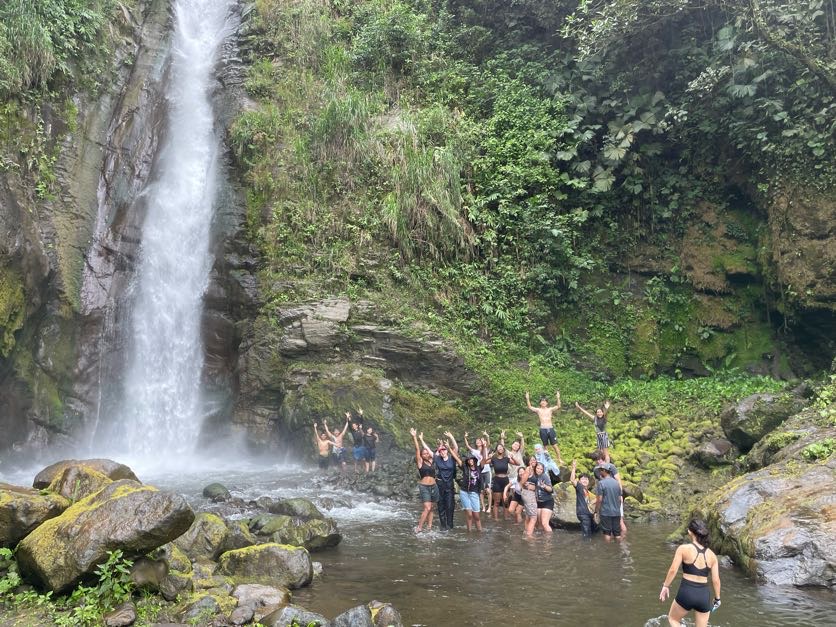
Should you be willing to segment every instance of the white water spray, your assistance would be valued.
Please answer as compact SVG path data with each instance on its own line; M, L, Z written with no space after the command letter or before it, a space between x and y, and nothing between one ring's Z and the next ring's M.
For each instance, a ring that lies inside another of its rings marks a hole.
M202 302L212 262L208 243L216 193L217 159L220 140L214 128L214 116L209 94L217 52L227 33L228 0L176 0L174 10L174 31L168 99L168 133L159 158L157 179L143 192L148 203L136 276L132 288L131 336L124 398L120 411L117 447L132 456L171 459L194 450L202 422L201 381L203 350L201 338Z

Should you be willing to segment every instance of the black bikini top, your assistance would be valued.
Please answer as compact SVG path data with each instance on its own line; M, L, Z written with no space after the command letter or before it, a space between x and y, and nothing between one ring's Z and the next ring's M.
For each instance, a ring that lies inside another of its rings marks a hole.
M419 478L431 477L436 478L436 473L434 465L425 463L423 463L419 470Z
M682 571L684 573L696 576L707 577L709 574L711 569L707 565L707 560L705 555L706 549L704 546L701 550L696 544L691 543L697 551L697 556L692 563L688 563L682 562ZM703 559L707 566L703 568L698 568L694 565L696 561L701 553L703 555Z

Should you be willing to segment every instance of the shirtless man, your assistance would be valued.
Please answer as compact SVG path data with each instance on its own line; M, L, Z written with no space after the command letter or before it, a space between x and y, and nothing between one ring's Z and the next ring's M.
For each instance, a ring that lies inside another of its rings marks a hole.
M553 424L553 412L560 410L561 406L560 396L560 392L556 390L556 398L557 404L554 406L549 406L545 397L541 398L538 407L534 407L530 401L530 395L527 390L525 395L528 409L538 414L540 424L539 435L544 447L550 445L554 448L559 465L563 463L559 448L557 445L556 434Z
M330 457L330 448L334 445L334 441L329 438L327 432L319 433L318 428L318 423L314 423L315 442L318 449L318 465L320 469L325 470L328 468Z
M327 419L323 420L325 432L327 433L333 438L334 446L333 452L335 457L335 463L340 465L342 472L345 472L347 464L346 457L346 449L343 443L343 438L348 429L349 423L349 417L347 416L344 427L341 432L338 429L330 430L327 423Z

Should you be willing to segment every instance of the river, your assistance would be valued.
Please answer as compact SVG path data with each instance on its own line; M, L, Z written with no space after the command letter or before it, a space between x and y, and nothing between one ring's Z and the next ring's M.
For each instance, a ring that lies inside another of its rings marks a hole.
M240 498L306 496L319 503L323 498L350 499L354 507L336 507L327 513L336 519L345 538L337 548L314 554L325 570L311 587L293 592L294 602L332 618L349 608L376 599L393 603L401 612L405 625L447 626L535 625L642 627L666 626L665 614L670 602L660 603L657 595L674 550L666 541L674 526L631 522L628 537L620 543L607 543L599 536L586 542L574 531L557 531L549 538L540 536L528 541L511 521L486 521L484 533L466 533L460 511L456 512L457 529L446 534L436 531L416 536L412 531L418 517L418 502L372 501L370 497L314 488L311 484L312 468L275 466L142 476L150 483L183 493L198 508L209 505L201 495L203 485L219 480ZM828 591L759 586L734 568L721 569L723 606L710 618L712 627L803 627L835 624L836 596Z

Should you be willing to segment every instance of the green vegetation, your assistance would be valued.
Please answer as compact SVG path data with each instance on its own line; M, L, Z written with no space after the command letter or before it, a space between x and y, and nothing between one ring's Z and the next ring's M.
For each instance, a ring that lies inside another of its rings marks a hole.
M95 572L97 584L89 586L81 584L68 595L54 598L51 592L40 594L30 589L22 592L15 592L21 582L12 551L8 549L0 549L0 573L6 572L0 580L0 608L10 612L24 611L30 616L37 615L59 627L91 627L102 624L102 616L132 597L134 587L130 577L130 569L132 562L124 558L120 550L108 552L108 559L97 567ZM153 610L143 610L143 614L147 614L148 621L140 624L151 624L155 615Z
M804 448L801 453L803 458L808 462L812 462L829 458L836 450L836 439L831 438L827 438L811 444Z
M271 303L337 294L371 298L405 323L420 322L450 337L497 341L561 365L591 364L601 378L660 374L750 366L775 354L776 334L761 314L767 287L748 286L763 274L758 256L764 235L752 208L772 186L792 181L820 185L832 179L833 160L819 149L827 143L832 96L822 83L829 62L818 42L807 50L822 62L814 67L754 34L751 13L724 3L708 3L680 13L678 1L595 3L477 2L477 6L452 0L332 2L260 0L249 19L247 91L260 105L243 113L230 130L231 144L248 181L249 232L264 254L263 284L283 286L269 295ZM798 4L762 2L757 19L792 41L801 22L831 42L832 7L809 12ZM735 178L744 154L758 193L741 189ZM625 261L638 251L654 270L633 275Z

